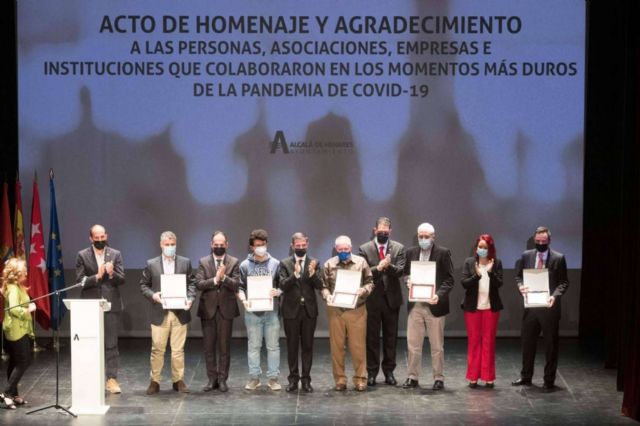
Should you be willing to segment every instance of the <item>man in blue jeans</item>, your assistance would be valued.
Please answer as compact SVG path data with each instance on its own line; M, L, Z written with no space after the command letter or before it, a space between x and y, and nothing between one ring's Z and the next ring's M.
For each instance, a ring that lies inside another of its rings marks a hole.
M264 230L258 229L252 231L249 238L249 245L252 252L240 265L240 274L241 278L238 295L245 308L245 323L247 328L249 380L245 386L246 390L254 390L260 386L260 377L262 373L261 364L261 353L263 337L266 344L268 369L267 370L268 385L271 390L280 390L279 377L280 354L279 341L280 327L278 299L281 293L279 289L278 274L279 261L271 257L267 250L268 233ZM248 297L247 287L248 277L267 276L271 277L272 288L270 294L273 299L273 309L265 311L251 311L252 307Z

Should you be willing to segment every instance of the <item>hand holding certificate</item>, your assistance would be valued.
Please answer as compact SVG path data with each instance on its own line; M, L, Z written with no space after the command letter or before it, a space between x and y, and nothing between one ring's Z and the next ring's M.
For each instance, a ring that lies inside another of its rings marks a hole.
M351 309L356 307L358 296L358 291L360 288L362 275L360 271L355 271L340 269L337 272L334 292L328 303L329 306Z
M163 274L161 277L161 294L163 309L188 309L187 299L186 290L187 292L186 278L186 274Z
M523 269L523 283L524 287L529 288L527 292L523 294L524 298L524 304L525 308L531 308L550 307L549 277L548 273L548 269Z
M414 302L425 302L429 303L435 296L435 292L436 262L428 261L411 261L411 274L410 279L411 283L409 291L409 301Z
M266 276L247 276L247 293L248 311L253 312L261 312L273 310L273 298L271 294L273 287L272 276L268 275Z

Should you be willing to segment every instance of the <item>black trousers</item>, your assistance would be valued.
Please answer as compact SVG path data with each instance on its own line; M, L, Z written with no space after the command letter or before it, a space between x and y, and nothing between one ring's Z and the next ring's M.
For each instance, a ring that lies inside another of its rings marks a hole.
M316 327L317 317L311 318L303 307L301 307L296 318L292 319L283 319L284 329L286 337L289 371L288 382L297 382L301 379L310 382L310 371L312 364L314 335ZM300 354L302 366L302 370L300 375L298 359Z
M367 309L367 331L366 340L367 370L369 375L377 376L380 366L385 375L392 373L396 367L396 346L398 331L399 307L394 309L390 308L385 298L379 309ZM382 336L383 358L380 363L380 330L382 330Z
M546 363L544 369L544 379L545 383L554 383L558 364L559 328L560 313L557 309L536 308L532 309L525 309L522 322L521 338L522 342L522 354L523 352L521 377L524 379L530 379L533 377L537 343L541 331L542 331L545 350Z
M7 385L4 391L5 395L13 397L18 396L18 384L32 361L32 341L27 334L21 338L15 341L10 341L5 338L6 347L9 358L7 370Z
M104 313L104 332L105 354L105 371L107 379L117 379L119 364L119 359L118 338L120 325L121 313L119 312L108 312L110 311Z
M233 319L225 319L218 308L212 319L201 319L203 338L204 352L207 374L209 380L227 380L229 372L230 364L231 339L232 331ZM219 357L215 356L218 351Z

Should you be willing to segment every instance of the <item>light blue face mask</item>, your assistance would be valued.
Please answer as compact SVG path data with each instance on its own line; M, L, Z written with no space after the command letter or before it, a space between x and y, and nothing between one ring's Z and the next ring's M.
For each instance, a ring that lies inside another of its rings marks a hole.
M346 262L351 256L351 253L349 252L338 252L338 256L340 261L342 262Z
M479 257L482 258L486 258L488 255L488 249L481 248L477 248L476 252Z
M426 250L430 249L433 245L433 239L429 238L425 238L423 239L419 239L418 244L419 242L419 245L422 250Z
M167 246L163 247L163 252L164 256L169 257L174 257L176 252L176 246Z

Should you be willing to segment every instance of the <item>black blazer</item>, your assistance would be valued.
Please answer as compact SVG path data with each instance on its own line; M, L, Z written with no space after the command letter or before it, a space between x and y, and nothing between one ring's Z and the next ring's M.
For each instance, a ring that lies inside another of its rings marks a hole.
M386 298L389 307L393 309L399 308L402 304L402 289L400 281L404 273L406 262L405 250L403 245L390 239L387 244L387 251L385 255L391 255L391 263L385 271L381 272L375 268L380 262L378 249L374 241L372 240L360 246L359 251L359 255L365 258L371 270L375 286L372 292L366 299L367 310L381 310Z
M450 250L446 248L434 244L432 248L429 261L436 261L436 293L439 299L436 305L425 304L436 318L448 314L450 310L449 303L449 293L454 286L453 267ZM420 247L416 246L407 249L406 256L405 275L409 276L411 272L411 261L418 261L420 256ZM408 313L413 307L415 302L408 302Z
M110 312L121 312L124 308L122 299L118 287L125 283L125 277L121 252L110 247L105 247L105 262L112 262L114 267L113 272L113 277L111 278L105 273L100 281L95 278L98 271L98 264L92 247L91 246L78 252L76 260L76 282L80 282L86 277L86 281L81 291L81 299L99 299L103 298L111 304Z
M556 299L550 310L559 314L561 310L561 296L565 293L569 286L566 262L564 255L556 251L549 249L545 265L549 272L549 287L551 295ZM532 269L536 267L537 257L537 249L526 250L517 261L515 266L516 272L516 283L519 287L523 285L523 269Z
M163 323L166 310L160 304L153 300L154 293L161 291L161 276L164 272L163 266L162 257L158 257L148 260L139 283L140 285L142 294L151 302L151 324L158 326ZM192 269L191 262L188 258L180 256L175 256L175 274L186 274L187 282L187 299L194 303L196 294L195 285L195 279ZM188 324L191 320L190 310L177 309L172 310L179 320L181 324Z
M318 311L316 294L315 290L321 290L323 283L321 278L322 274L321 266L318 260L307 255L302 269L300 278L296 278L294 273L295 269L295 255L281 260L278 272L279 276L279 287L282 292L280 303L281 313L284 319L295 319L297 316L301 307L300 298L304 297L304 308L309 317L314 318L318 316ZM309 277L308 270L308 265L314 259L317 265L315 272L312 277Z
M206 256L200 259L198 270L196 274L196 288L201 291L199 307L198 308L198 316L203 319L212 319L219 308L223 318L228 319L232 319L240 315L236 296L240 280L239 260L235 257L225 254L223 262L225 266L225 279L217 285L213 284L217 269L215 260L213 255Z
M461 283L465 290L465 296L461 306L464 311L473 312L477 311L478 295L478 291L480 278L476 275L475 271L476 257L468 257L465 261L463 266ZM503 309L503 305L499 293L499 289L503 284L503 268L500 259L496 258L492 269L488 274L489 278L489 299L491 307L491 311L498 311Z

